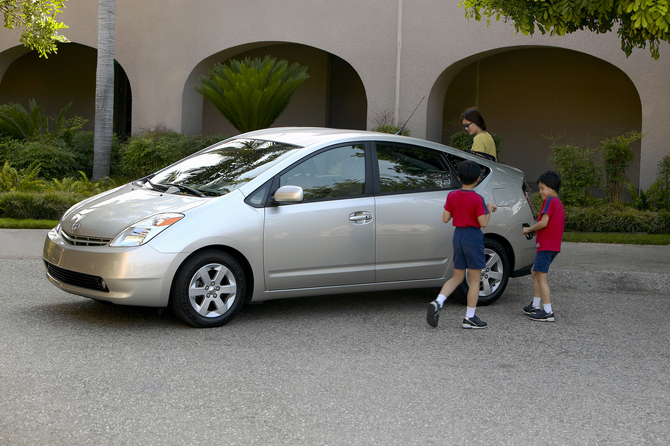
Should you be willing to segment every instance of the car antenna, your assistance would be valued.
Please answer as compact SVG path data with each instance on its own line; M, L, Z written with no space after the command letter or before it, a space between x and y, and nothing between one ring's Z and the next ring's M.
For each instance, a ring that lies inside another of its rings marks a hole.
M404 129L407 124L413 115L414 113L418 108L421 103L425 98L425 96L424 96L417 105L412 113L405 123L396 134L397 135L401 135L401 133Z

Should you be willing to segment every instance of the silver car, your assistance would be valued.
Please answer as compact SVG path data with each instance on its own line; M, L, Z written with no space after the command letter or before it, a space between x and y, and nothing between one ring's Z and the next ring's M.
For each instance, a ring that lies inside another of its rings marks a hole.
M482 167L482 177L475 191L499 207L484 230L487 262L480 284L480 306L495 302L502 294L510 277L528 274L535 257L535 243L522 234L522 226L534 223L534 214L522 171L432 142L384 133L314 128L272 128L239 135L206 148L154 174L80 202L67 211L46 238L43 253L47 276L54 285L69 293L115 304L170 308L178 318L195 327L217 327L229 322L246 302L293 297L394 289L440 287L452 273L452 225L441 222L447 193L460 187L455 168L465 159L474 160ZM468 284L455 292L464 300Z

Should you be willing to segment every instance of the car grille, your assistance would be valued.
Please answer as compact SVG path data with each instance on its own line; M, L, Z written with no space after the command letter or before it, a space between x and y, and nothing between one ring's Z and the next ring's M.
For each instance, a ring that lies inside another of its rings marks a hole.
M81 236L72 234L65 231L61 228L60 232L65 242L71 245L78 246L103 246L108 244L111 240L111 238L90 237L86 236Z
M49 275L56 281L80 287L99 291L108 292L109 290L101 277L76 272L64 269L45 261L45 266Z

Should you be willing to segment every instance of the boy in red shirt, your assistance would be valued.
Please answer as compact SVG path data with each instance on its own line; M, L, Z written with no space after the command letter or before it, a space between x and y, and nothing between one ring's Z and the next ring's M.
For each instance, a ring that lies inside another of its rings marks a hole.
M473 161L464 161L459 164L457 171L459 179L462 184L462 189L454 191L448 194L443 214L443 222L448 223L453 217L453 224L456 228L453 237L453 252L454 274L443 286L437 299L428 305L427 321L430 326L437 327L438 323L439 313L448 296L461 284L465 277L465 272L468 268L470 284L467 297L467 307L466 316L463 320L462 328L477 329L486 328L487 324L479 319L475 314L479 293L481 270L486 267L482 228L487 226L492 212L497 211L497 206L492 203L486 204L482 196L473 190L477 183L481 174L481 167Z
M565 221L565 212L562 204L557 195L559 191L561 182L558 174L552 171L547 171L541 175L537 181L541 196L544 199L538 221L535 225L523 228L523 233L537 232L537 252L532 271L534 295L533 302L523 309L525 313L529 315L532 320L554 322L554 315L551 304L550 291L547 276L550 265L560 251Z

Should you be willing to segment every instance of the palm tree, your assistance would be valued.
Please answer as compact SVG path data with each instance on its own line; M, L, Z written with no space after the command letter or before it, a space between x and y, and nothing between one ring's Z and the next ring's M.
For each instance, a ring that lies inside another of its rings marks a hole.
M91 180L95 182L109 175L113 133L114 82L114 39L115 17L115 0L99 0L98 23L98 44L96 78L96 95L94 133L94 153L93 172Z
M246 58L242 62L232 59L229 65L218 64L209 72L209 76L200 76L200 85L195 86L196 91L212 102L222 115L240 132L245 132L269 127L287 107L296 89L309 78L306 67L301 67L296 62L289 67L287 61L283 59L277 62L276 58L266 56L263 60Z

